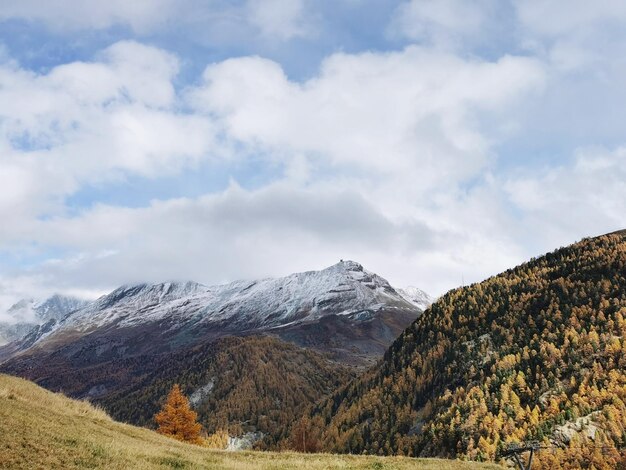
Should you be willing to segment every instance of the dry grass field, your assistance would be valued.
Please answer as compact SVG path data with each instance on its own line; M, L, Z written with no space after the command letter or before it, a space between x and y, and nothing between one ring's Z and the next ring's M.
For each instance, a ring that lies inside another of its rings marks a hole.
M231 469L235 470L270 469L308 469L453 470L495 470L503 467L466 462L425 459L318 454L216 451L177 442L149 430L115 422L102 411L85 402L72 400L62 395L49 392L28 381L0 374L0 468L17 469L62 469L95 468L118 469Z

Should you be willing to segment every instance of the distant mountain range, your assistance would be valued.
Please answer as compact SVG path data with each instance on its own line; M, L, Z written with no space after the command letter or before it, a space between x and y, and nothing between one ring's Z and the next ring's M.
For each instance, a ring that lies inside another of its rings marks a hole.
M391 326L395 335L430 304L431 298L424 292L414 287L396 290L383 278L366 270L359 264L352 261L342 261L324 270L293 274L284 278L234 282L229 284L209 287L193 282L172 282L123 286L93 302L86 302L56 295L42 302L21 301L9 310L15 313L29 311L24 317L36 319L28 323L31 331L8 348L0 349L0 358L24 352L36 344L38 352L48 349L57 351L61 345L98 337L99 350L98 357L122 357L138 353L172 350L184 345L229 334L240 335L255 332L269 332L313 348L318 342L313 338L299 338L299 332L311 333L312 325L321 324L340 327L383 323L378 326ZM366 363L370 354L379 355L385 350L365 345L358 352L352 347L349 354L339 345L333 349L335 356L352 356L356 362ZM375 342L387 335L386 331L360 331L355 333L358 339L370 335ZM113 330L117 338L106 346L100 336L108 337ZM329 352L326 346L320 346L324 352ZM318 340L326 343L327 336Z
M196 404L208 429L217 427L216 417L243 431L262 431L272 441L280 437L286 417L347 381L360 369L376 362L395 338L428 307L430 296L415 288L397 291L384 279L352 261L343 261L323 270L293 274L284 278L243 281L217 286L206 286L193 282L173 282L125 286L65 314L52 317L32 329L22 338L0 348L0 370L28 378L48 388L102 403L119 419L148 425L159 401L166 392L165 387L177 381L191 394L210 383L213 391ZM227 412L221 409L237 384L249 381L266 390L253 389L239 392L249 401L264 394L282 396L282 401L266 400L258 403L254 418L261 414L267 417L250 427L251 412ZM271 370L258 363L258 356L271 358ZM127 400L131 393L135 396L132 407ZM251 351L249 356L236 351Z

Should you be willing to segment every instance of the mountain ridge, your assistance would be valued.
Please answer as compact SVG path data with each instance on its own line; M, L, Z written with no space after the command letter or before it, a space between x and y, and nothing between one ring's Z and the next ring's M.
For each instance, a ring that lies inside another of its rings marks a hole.
M280 278L268 278L257 280L241 280L214 286L206 286L192 281L130 284L124 285L88 304L47 328L41 328L32 335L21 349L26 350L50 337L65 333L69 335L82 334L101 328L132 328L143 324L170 323L168 329L219 330L230 333L264 330L275 330L318 321L327 315L338 316L350 316L353 321L366 320L380 311L398 311L400 315L418 315L428 303L429 296L418 289L420 298L412 300L409 295L398 292L383 278L363 268L358 262L343 261L322 270L296 273Z

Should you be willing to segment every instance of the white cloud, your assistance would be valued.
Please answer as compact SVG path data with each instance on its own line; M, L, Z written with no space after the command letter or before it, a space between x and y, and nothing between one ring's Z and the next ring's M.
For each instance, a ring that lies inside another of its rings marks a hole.
M494 202L495 189L462 190L464 184L479 177L490 168L493 141L500 137L496 128L485 129L480 123L484 117L504 123L515 120L514 105L543 88L543 66L533 59L507 56L492 62L414 47L393 53L335 54L325 60L317 76L303 83L290 81L277 63L256 57L227 60L207 67L202 83L180 94L172 85L179 63L171 54L129 41L110 46L93 61L62 65L40 75L7 62L0 70L0 109L16 109L2 116L6 124L0 137L2 174L7 190L0 195L0 213L9 228L0 234L1 246L24 250L29 244L61 250L62 255L30 270L5 271L3 276L46 291L102 290L126 281L191 278L210 283L324 267L341 258L354 258L398 284L416 284L437 294L458 283L463 272L467 280L477 280L523 258L522 252L506 230L493 230L498 221L507 221L504 208ZM130 175L158 178L210 158L230 155L230 146L240 149L239 162L248 155L284 170L283 179L250 191L232 185L227 191L192 199L157 201L138 209L100 205L69 216L64 200L84 186Z
M623 193L623 150L579 157L575 166L549 170L544 178L492 175L495 144L517 126L517 106L541 95L553 72L537 59L507 56L491 62L416 46L392 53L336 54L326 58L316 76L303 83L290 80L278 63L257 57L232 59L207 66L201 82L181 92L173 86L179 63L174 55L130 41L109 47L90 61L60 65L45 73L34 73L6 60L0 68L0 116L4 124L0 133L0 215L7 228L0 233L0 245L6 250L60 250L61 255L28 269L5 269L0 280L0 300L28 291L99 292L128 281L188 278L210 283L324 267L341 258L354 258L398 284L416 284L438 295L462 280L475 281L524 260L536 245L546 249L603 227L623 223L624 207L609 196ZM282 171L253 191L233 184L225 191L194 198L154 201L146 207L132 208L98 205L80 212L66 208L66 198L89 184L101 184L130 175L153 178L172 174L210 159L231 156L230 147L238 149L237 161L244 164L247 156ZM588 222L575 227L570 205L580 206ZM550 224L554 229L532 234L534 227Z
M124 174L133 174L152 177L176 171L206 157L214 138L212 125L206 118L180 113L172 81L177 72L177 59L163 51L131 42L120 42L103 51L96 62L76 62L56 67L46 74L37 74L24 70L9 62L0 66L0 118L3 124L0 134L0 162L3 170L0 175L3 190L0 194L0 215L10 229L2 232L0 240L19 234L30 218L63 209L63 199L85 185L106 181Z
M461 280L475 280L518 259L505 239L485 238L479 223L471 222L475 233L470 235L456 226L449 229L434 229L427 223L416 221L393 221L365 199L358 189L347 186L301 188L288 182L280 182L251 192L232 184L225 192L194 199L181 199L153 202L149 207L133 209L100 205L74 217L58 217L37 223L31 237L39 244L69 249L76 254L46 262L31 273L21 272L17 279L26 287L50 292L56 290L108 290L124 282L159 281L170 279L192 279L207 283L218 283L240 278L255 278L325 267L343 258L356 260L401 285L419 282L422 287L438 294ZM467 206L458 210L463 223L471 218ZM482 211L489 212L488 206L482 206Z
M121 25L131 28L135 34L143 36L178 29L177 33L190 32L192 36L210 36L213 43L221 40L232 41L228 36L234 33L244 35L249 41L258 36L263 39L283 41L312 34L315 30L315 18L308 10L306 0L242 0L234 2L227 0L60 0L53 2L44 2L37 0L7 0L0 3L0 20L20 19L41 22L56 32L66 34L86 30L102 30ZM219 33L212 36L212 30Z
M311 25L306 20L307 18L304 0L247 0L247 10L250 23L259 29L262 35L268 37L274 37L284 40L307 35L311 33Z
M349 168L381 182L399 178L409 181L421 194L443 183L452 185L475 174L488 161L490 142L476 123L482 114L505 115L509 107L528 93L542 88L543 72L539 63L527 58L505 57L496 62L464 60L452 55L436 53L419 47L411 47L398 53L349 55L337 54L325 60L318 76L302 84L289 81L279 65L269 60L252 57L228 60L208 67L204 74L205 84L190 92L190 100L198 111L219 118L231 136L243 142L288 159L295 155L305 155L313 161L329 165L337 170Z
M95 28L102 29L118 24L126 24L138 31L144 31L163 23L172 14L176 12L175 6L176 2L169 0L109 0L105 1L97 0L61 0L53 2L43 2L39 0L5 0L0 5L0 19L20 18L43 21L58 30Z
M514 0L521 23L527 28L540 36L557 37L569 34L573 32L583 32L598 25L625 22L626 18L626 3L620 0L596 0L592 2L584 0Z
M592 2L581 0L515 0L514 4L516 9L521 38L525 47L539 55L545 55L559 70L580 72L586 69L586 75L602 74L601 69L611 66L612 62L621 62L620 58L626 51L624 47L626 19L626 3L620 0L600 0Z
M528 175L511 178L504 186L511 200L523 215L523 224L531 230L540 229L545 242L555 247L565 244L573 238L597 235L626 227L626 148L621 147L611 151L600 148L594 148L579 150L571 164L546 170L542 175Z
M388 29L390 35L405 37L414 41L424 41L432 44L455 47L467 42L476 43L480 41L492 27L492 23L496 12L497 2L490 0L469 1L465 0L408 0L400 4L396 9Z

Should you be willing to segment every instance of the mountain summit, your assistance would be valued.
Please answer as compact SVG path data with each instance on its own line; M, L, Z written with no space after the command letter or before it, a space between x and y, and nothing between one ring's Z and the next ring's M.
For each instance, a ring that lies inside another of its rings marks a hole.
M357 371L378 361L395 338L422 313L422 309L399 293L383 278L353 261L342 261L325 269L293 274L282 278L239 281L217 286L207 286L193 282L171 282L123 286L71 313L57 323L52 321L35 329L21 340L0 348L1 370L28 378L48 388L98 402L119 419L140 424L149 424L161 397L163 387L179 383L191 396L205 427L214 430L225 422L233 429L264 435L268 446L284 436L285 426L302 408L347 382Z

